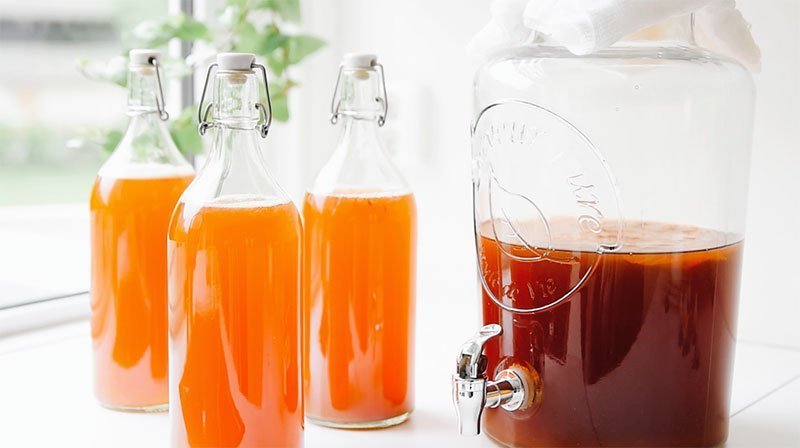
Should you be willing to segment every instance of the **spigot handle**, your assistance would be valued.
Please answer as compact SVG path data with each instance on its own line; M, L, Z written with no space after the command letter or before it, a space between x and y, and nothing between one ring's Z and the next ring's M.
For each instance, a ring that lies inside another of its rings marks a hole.
M453 399L457 413L460 435L478 435L480 431L481 416L487 403L487 379L484 373L487 366L487 359L482 352L486 342L502 333L502 328L496 324L491 324L483 327L461 347L457 360L457 370L453 378Z
M492 338L498 336L502 333L502 327L497 324L490 324L483 327L461 347L457 362L457 377L464 379L479 379L484 378L484 374L486 367L486 360L482 353L485 344Z

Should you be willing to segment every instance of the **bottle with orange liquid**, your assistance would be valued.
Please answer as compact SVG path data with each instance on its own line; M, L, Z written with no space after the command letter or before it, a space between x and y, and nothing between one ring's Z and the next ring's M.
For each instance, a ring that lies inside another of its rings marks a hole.
M396 425L406 420L413 408L413 355L416 249L416 206L412 193L383 150L377 130L385 121L387 106L383 70L374 55L348 54L341 65L332 108L332 122L342 121L343 133L334 154L321 171L306 196L303 211L305 227L304 278L304 379L307 419L321 425L344 428L372 428Z
M252 54L222 53L208 71L210 77L214 67L212 104L204 110L201 100L200 134L213 130L213 144L206 164L179 201L169 228L170 410L172 446L267 446L294 447L303 445L303 409L300 362L301 315L300 276L302 225L297 209L267 171L258 143L258 136L266 137L272 116L265 70ZM259 101L259 77L267 90L267 107ZM206 121L210 111L214 121Z
M94 357L94 380L95 394L102 405L113 409L136 411L162 411L167 409L168 387L166 235L171 214L180 196L193 177L193 170L175 146L163 122L167 119L161 88L158 51L133 49L130 54L128 113L131 117L129 127L116 149L99 171L90 199L92 264L91 271L91 321Z

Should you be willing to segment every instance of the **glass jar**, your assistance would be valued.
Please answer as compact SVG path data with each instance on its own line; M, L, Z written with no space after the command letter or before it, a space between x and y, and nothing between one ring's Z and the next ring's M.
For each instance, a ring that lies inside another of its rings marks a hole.
M476 114L472 130L475 228L484 330L462 349L454 382L463 433L477 433L481 410L488 405L483 420L488 436L507 446L711 446L725 441L727 433L755 91L750 73L736 62L711 53L694 45L690 18L669 32L647 32L594 54L579 56L546 43L509 50L480 67L475 79Z
M130 54L128 112L130 123L120 143L98 172L90 200L92 265L91 272L91 298L95 393L100 403L107 407L123 410L144 411L167 410L168 384L166 237L171 214L180 196L193 177L193 170L175 146L164 123L166 119L158 63L160 54L153 50L132 50Z

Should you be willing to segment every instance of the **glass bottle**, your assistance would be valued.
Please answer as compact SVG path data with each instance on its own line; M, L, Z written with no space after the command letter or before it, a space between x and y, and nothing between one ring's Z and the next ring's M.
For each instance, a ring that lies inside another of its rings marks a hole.
M303 446L303 410L300 363L301 312L300 267L302 227L298 210L268 172L257 138L266 137L272 116L265 68L251 54L223 53L209 68L206 87L214 67L212 103L204 110L201 98L200 134L212 129L213 141L206 164L178 202L169 229L170 383L170 413L172 446ZM267 108L259 101L260 77L266 90Z
M128 111L131 120L127 130L116 149L98 172L90 199L92 264L91 273L91 320L94 358L94 380L95 394L102 405L116 409L146 411L167 410L168 384L166 239L170 216L180 196L193 177L193 170L174 145L164 123L167 118L161 88L158 51L133 49L130 53Z
M738 63L695 45L691 17L675 19L594 54L578 56L548 42L508 50L479 69L475 81L476 113L472 131L475 228L485 328L461 352L454 384L463 433L477 433L485 403L484 425L489 436L506 446L716 446L727 436L755 90L750 73ZM483 344L488 364L478 362Z
M386 117L387 105L382 67L374 55L348 54L341 65L332 105L332 122L341 121L343 130L336 149L306 194L303 212L305 227L304 282L305 286L304 337L306 414L310 421L327 426L349 428L385 427L405 422L413 408L413 351L416 262L416 207L413 195L382 147L378 132Z

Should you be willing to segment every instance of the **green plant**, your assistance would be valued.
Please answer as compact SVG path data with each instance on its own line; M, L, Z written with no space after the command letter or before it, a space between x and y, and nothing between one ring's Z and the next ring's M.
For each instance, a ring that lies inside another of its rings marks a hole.
M284 32L300 21L301 17L299 0L227 0L225 6L217 17L217 24L202 22L183 14L176 14L163 18L144 21L135 26L121 55L104 62L78 61L78 69L89 78L110 82L123 87L127 85L127 53L132 48L161 48L174 39L195 41L193 52L186 60L167 58L162 61L165 78L176 79L192 74L194 70L206 64L209 58L218 52L234 51L254 53L265 60L270 72L270 89L274 120L285 121L289 119L288 92L298 84L290 77L289 68L324 46L324 41L312 35ZM183 110L179 116L169 122L170 132L177 145L184 152L195 153L200 151L202 146L196 131L196 107L190 107ZM97 144L110 153L116 146L123 133L118 129L87 130L74 141L83 144Z

